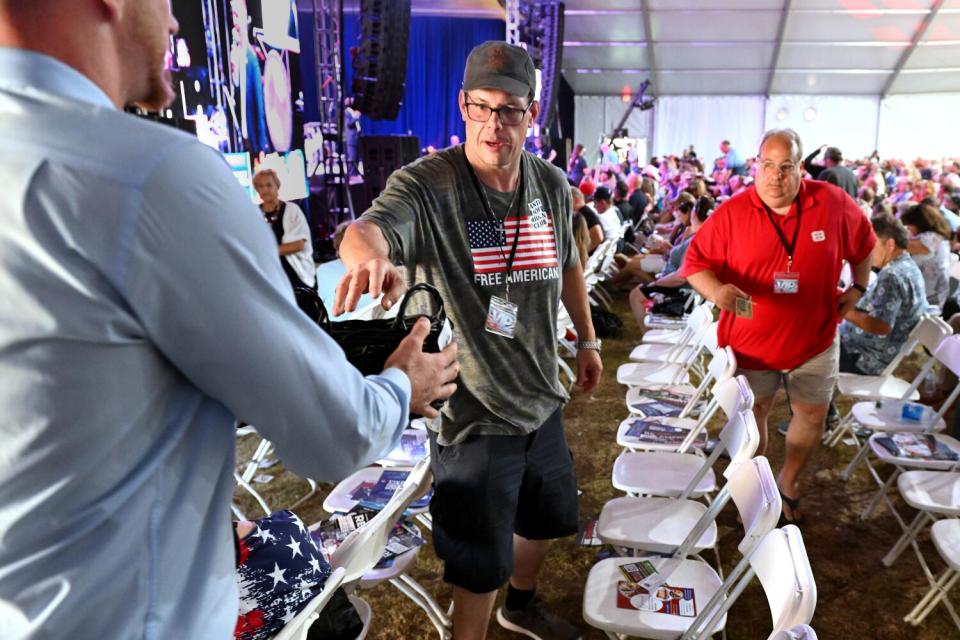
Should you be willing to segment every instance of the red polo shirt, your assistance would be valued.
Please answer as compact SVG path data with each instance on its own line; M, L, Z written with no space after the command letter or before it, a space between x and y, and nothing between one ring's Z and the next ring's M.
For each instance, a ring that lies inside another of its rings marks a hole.
M802 212L792 271L799 274L799 294L774 294L774 273L787 270L787 252L774 228L754 187L731 198L720 206L694 236L679 273L685 277L704 270L712 270L722 283L733 284L751 296L753 301L753 317L749 320L724 311L720 315L719 344L733 346L740 367L748 369L788 370L797 367L828 348L834 339L839 318L837 312L838 285L843 259L855 265L867 257L876 241L870 222L852 198L833 184L803 179L799 194ZM795 202L786 216L772 215L788 242L792 241L797 225L797 208Z

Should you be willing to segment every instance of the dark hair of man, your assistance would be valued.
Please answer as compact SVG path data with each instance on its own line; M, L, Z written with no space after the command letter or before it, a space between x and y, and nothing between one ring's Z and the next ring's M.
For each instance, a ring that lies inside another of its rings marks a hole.
M860 191L860 197L867 205L872 207L874 203L876 197L875 193L873 189L869 187L863 187Z
M908 232L901 222L891 215L885 214L875 215L871 220L874 232L880 240L893 239L897 247L906 251L908 244Z
M703 195L697 201L694 214L701 223L705 222L714 208L715 202L713 198L707 195Z
M838 164L842 162L843 158L840 149L833 147L827 147L825 151L824 158L829 159Z
M615 187L615 191L618 198L624 198L628 195L629 189L626 181L618 180Z
M925 204L919 204L911 207L902 214L900 221L905 225L909 224L917 228L918 232L934 232L946 239L950 238L951 234L949 226L939 210L932 206Z

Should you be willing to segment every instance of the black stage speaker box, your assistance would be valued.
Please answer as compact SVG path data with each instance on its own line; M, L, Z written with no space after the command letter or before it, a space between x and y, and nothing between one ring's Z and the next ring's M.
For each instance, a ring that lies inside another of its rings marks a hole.
M353 74L352 87L355 108L369 118L381 120L396 120L403 96L407 61L408 40L411 9L411 0L360 0L361 42L353 55Z
M416 160L419 156L419 140L417 136L395 135L391 136L362 136L360 142L360 155L363 167L364 182L370 202L383 190L388 178L392 172ZM356 210L361 210L355 205Z

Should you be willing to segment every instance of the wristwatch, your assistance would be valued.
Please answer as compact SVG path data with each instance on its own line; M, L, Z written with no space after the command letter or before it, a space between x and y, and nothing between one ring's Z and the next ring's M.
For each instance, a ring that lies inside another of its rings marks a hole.
M598 338L597 340L577 340L576 345L577 350L593 350L599 353L601 352L601 342Z
M865 294L867 290L864 286L858 283L855 282L850 285L850 288L855 289L861 292L861 294Z

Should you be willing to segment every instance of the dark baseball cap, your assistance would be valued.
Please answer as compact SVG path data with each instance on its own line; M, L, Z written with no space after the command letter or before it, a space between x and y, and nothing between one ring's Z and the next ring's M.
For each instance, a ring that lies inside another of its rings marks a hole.
M536 87L536 75L533 62L526 50L503 41L487 41L475 47L468 56L463 76L463 91L485 88L499 89L518 97L526 97L534 94Z
M605 186L598 186L594 193L594 200L610 201L612 198L611 192L609 188Z

